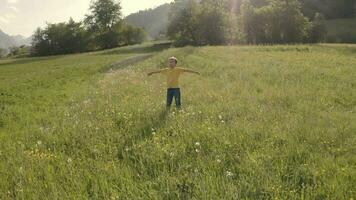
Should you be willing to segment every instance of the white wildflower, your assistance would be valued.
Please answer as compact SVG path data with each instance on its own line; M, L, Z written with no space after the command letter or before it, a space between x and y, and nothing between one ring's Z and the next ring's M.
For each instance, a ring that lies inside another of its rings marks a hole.
M234 174L232 172L228 171L226 173L227 178L228 177L232 177Z

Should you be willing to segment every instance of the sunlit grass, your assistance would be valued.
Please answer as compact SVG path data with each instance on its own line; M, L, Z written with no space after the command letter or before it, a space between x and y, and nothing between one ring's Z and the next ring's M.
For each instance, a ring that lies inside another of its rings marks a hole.
M131 51L115 50L111 53L88 54L36 60L25 63L0 65L1 89L7 96L1 96L2 114L0 157L1 194L3 198L36 199L46 198L53 199L280 199L350 199L356 195L355 185L356 179L355 133L356 75L354 64L356 60L350 53L352 46L342 49L331 46L293 46L253 47L244 46L240 47L190 47L166 50L149 59L101 74L99 70L113 62L137 55ZM166 66L167 58L173 55L179 58L181 66L200 71L202 76L186 75L182 79L183 110L165 111L165 77L147 77L145 72ZM149 53L140 49L139 53Z

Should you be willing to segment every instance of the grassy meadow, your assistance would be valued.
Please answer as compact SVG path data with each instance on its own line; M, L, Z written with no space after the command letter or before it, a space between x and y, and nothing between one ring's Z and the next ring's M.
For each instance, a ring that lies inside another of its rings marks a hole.
M242 46L192 47L162 49L147 45L128 47L93 53L50 57L0 60L0 199L321 199L350 200L356 198L356 46L350 45ZM165 78L161 75L146 77L148 71L167 66L167 58L173 55L180 60L179 66L201 71L202 76L185 74L181 80L183 110L165 110Z

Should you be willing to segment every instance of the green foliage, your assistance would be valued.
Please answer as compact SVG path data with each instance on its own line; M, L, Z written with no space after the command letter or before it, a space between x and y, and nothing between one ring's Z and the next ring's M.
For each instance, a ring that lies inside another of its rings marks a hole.
M356 196L356 156L355 152L356 140L356 100L355 45L316 45L200 47L189 47L167 50L162 52L150 51L150 45L119 48L103 52L39 58L0 60L0 179L0 199L307 199L331 199L350 200ZM181 82L183 97L183 110L164 112L165 89L163 77L147 78L146 73L150 70L167 66L167 58L173 55L179 58L181 66L188 67L201 72L202 76L183 76ZM140 58L148 53L154 55L149 59L137 62L126 62L128 58ZM115 66L116 71L100 72L109 66Z
M327 20L323 22L327 30L326 41L326 42L339 43L356 43L356 18L353 18L349 19L341 19Z
M286 1L275 0L269 1L268 5L258 8L254 7L249 1L245 1L241 7L240 24L241 25L240 29L245 37L246 42L252 44L258 44L263 43L267 44L278 43L302 43L308 36L308 32L309 22L307 18L303 16L300 10L300 3L296 0L288 0Z
M121 21L122 20L121 7L120 2L116 2L113 0L94 0L96 1L92 1L89 10L90 10L90 14L86 16L85 20L84 21L87 27L91 30L99 33L105 33L108 31L113 29L115 25Z
M83 52L88 50L88 35L83 26L82 23L77 23L70 19L69 22L65 23L51 24L47 24L47 27L43 30L39 28L36 31L33 37L31 54L35 56L53 55L60 54L76 53Z
M318 13L317 13L314 18L314 20L311 25L309 33L309 38L308 42L314 43L323 42L325 41L325 39L327 32L326 25L325 27L324 20L325 20L322 14Z
M95 45L99 49L104 49L116 47L119 45L119 37L118 32L120 31L122 23L122 18L120 2L117 3L113 0L96 0L91 2L90 9L90 14L85 17L84 23L88 30L92 35L91 39L91 43Z
M140 44L147 40L147 35L145 31L141 28L137 28L130 25L125 25L125 26L121 32L121 34L122 40L121 38L122 45L127 45Z
M198 20L196 15L199 11L199 7L198 3L194 0L188 0L186 1L175 1L175 2L172 8L172 12L170 16L170 23L168 29L167 34L171 39L175 40L176 45L181 46L189 44L199 44L198 37Z
M6 55L9 57L25 57L29 56L30 52L30 48L29 46L21 45L23 46L15 47L10 47L9 49L9 53ZM1 56L1 51L0 53L0 58Z
M300 0L303 6L303 13L308 17L312 19L315 15L316 13L320 13L324 15L327 19L344 18L349 18L355 16L356 9L355 8L356 4L356 0Z
M327 19L344 18L349 18L353 16L355 16L355 11L356 1L354 0L297 0L301 3L302 7L301 10L303 14L307 17L312 20L317 13L319 13L326 17ZM262 7L267 5L268 4L268 0L250 0L252 4L256 7ZM236 1L238 5L244 0L233 0L231 1ZM283 1L285 0L281 0L279 1Z
M214 1L210 0L204 0L200 1L192 0L187 0L185 1L175 1L170 18L170 24L168 28L168 36L175 41L176 45L180 46L189 44L194 45L217 45L227 43L236 36L232 33L234 29L232 20L234 19L233 13L226 12L227 1L223 0Z
M63 54L84 52L117 47L121 45L136 44L141 43L146 40L146 35L142 29L129 26L122 21L121 16L121 10L120 3L116 3L112 0L97 0L92 2L90 8L91 14L86 16L85 22L74 22L71 18L68 23L47 24L47 28L43 29L38 28L33 37L31 54L35 56L41 56Z
M318 0L247 0L220 0L216 1L208 0L176 0L173 5L172 12L170 16L170 24L168 28L168 36L175 41L175 44L179 46L186 45L213 45L237 43L262 44L272 44L297 43L308 42L315 43L325 41L326 28L322 22L324 17L330 18L341 17L349 17L354 14L355 4L355 0L327 1L323 3ZM352 40L352 33L343 34L344 40Z

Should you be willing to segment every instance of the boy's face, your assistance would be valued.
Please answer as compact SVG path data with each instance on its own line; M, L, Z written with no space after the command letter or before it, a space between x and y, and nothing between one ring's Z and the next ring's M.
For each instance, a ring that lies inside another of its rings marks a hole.
M173 68L177 66L175 65L177 65L175 60L173 59L169 59L169 67Z

